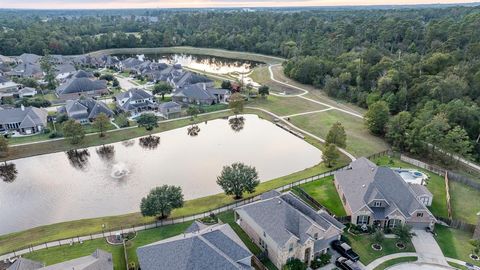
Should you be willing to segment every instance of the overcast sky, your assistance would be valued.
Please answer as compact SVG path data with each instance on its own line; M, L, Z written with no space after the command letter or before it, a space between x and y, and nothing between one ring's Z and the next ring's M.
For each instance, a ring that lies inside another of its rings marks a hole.
M476 2L479 0L384 0L308 0L292 1L282 0L278 1L266 0L0 0L0 8L23 8L46 9L104 9L127 8L150 8L213 7L259 7L298 6L328 6L351 5L370 5L411 4L457 3L461 2L466 3Z

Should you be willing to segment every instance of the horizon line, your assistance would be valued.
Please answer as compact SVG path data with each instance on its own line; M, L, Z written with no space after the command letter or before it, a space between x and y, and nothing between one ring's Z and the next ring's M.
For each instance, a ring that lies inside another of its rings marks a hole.
M247 9L245 8L254 9L271 9L294 8L351 8L360 7L364 8L373 7L393 7L391 8L399 7L444 6L448 6L452 7L459 6L480 6L480 1L476 0L475 1L471 1L448 3L443 3L439 2L435 3L412 3L408 4L402 3L380 4L356 4L352 5L339 3L338 5L292 5L270 6L248 6L250 5L242 6L214 6L170 7L169 6L163 7L130 7L108 8L77 8L73 7L53 8L41 8L5 7L1 7L0 11L10 10L37 11L44 11L79 10L84 11L107 10L169 10L176 9L180 10L197 9Z

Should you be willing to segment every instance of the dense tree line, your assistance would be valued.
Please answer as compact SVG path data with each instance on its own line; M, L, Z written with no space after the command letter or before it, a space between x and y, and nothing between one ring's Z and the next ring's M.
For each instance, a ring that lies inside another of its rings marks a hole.
M346 100L366 108L380 102L375 109L382 111L383 121L371 126L373 132L387 138L396 148L406 151L420 152L430 142L418 128L443 118L447 124L440 134L445 137L450 132L466 134L470 145L468 153L478 158L479 146L477 142L480 130L480 7L449 7L437 8L368 10L259 10L255 12L230 11L136 11L134 16L106 12L93 14L85 11L74 16L68 16L22 13L0 12L0 55L18 55L25 52L41 54L46 49L52 54L78 54L106 48L177 46L184 45L256 52L288 58L284 65L285 74L298 81L325 89L326 93L333 97ZM448 147L448 142L434 142ZM159 20L152 22L150 15ZM383 112L386 106L388 113Z

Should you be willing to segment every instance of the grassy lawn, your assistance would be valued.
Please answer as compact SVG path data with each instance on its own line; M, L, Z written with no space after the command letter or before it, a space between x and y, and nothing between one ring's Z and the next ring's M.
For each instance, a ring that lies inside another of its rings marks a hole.
M366 110L355 105L347 102L345 100L337 99L327 96L325 92L311 85L302 84L296 81L289 78L284 74L282 65L278 65L273 67L272 68L273 73L276 80L296 86L309 91L310 92L304 96L339 108L356 112L360 114L365 114ZM282 85L277 83L276 83L278 85Z
M417 261L417 257L400 257L402 258L398 258L390 260L389 260L381 264L375 268L373 269L376 270L383 270L391 266L402 263L411 262Z
M347 146L346 150L355 155L356 156L366 156L386 150L388 147L387 143L380 138L373 135L367 129L362 120L342 112L334 110L313 114L292 117L291 122L298 127L309 131L322 138L326 138L328 132L332 125L337 121L341 122L345 129L347 136Z
M253 81L259 84L265 84L269 82L270 82L270 74L268 68L269 67L265 65L261 65L254 68L249 76Z
M461 230L454 229L439 225L436 225L435 230L437 234L436 239L443 253L447 257L454 258L480 266L480 262L476 262L469 258L469 254L473 253L472 252L473 246L469 244L469 240L472 238L472 234Z
M109 245L104 239L97 239L95 240L87 241L81 244L77 243L71 246L67 246L55 247L41 250L30 253L23 256L26 258L45 263L47 265L51 265L85 256L90 255L98 248L108 252L112 253L114 266L115 270L125 269L126 267L124 256L123 247L122 245L116 246Z
M453 211L453 219L460 219L467 222L471 224L476 224L478 220L478 216L476 214L480 212L480 191L468 186L458 182L450 181L449 184L450 186L451 204Z
M248 106L256 107L268 110L269 111L280 116L283 116L300 113L325 109L328 107L297 97L281 97L270 95L266 99L258 97L249 101Z
M126 250L129 263L133 262L137 267L139 266L137 254L136 252L137 248L155 242L178 235L182 233L190 226L192 222L186 222L184 223L176 224L138 232L136 237L132 240L126 243Z
M300 187L311 196L330 211L332 213L337 216L346 216L346 213L344 209L339 196L334 185L333 176L330 176L325 178L305 184L301 185Z
M371 246L373 242L370 235L361 235L359 236L346 233L344 235L347 237L353 250L359 254L360 260L363 264L367 265L376 259L387 255L402 252L416 252L413 246L411 243L407 244L406 248L401 250L396 247L397 239L385 239L382 245L382 250L378 251L372 250Z

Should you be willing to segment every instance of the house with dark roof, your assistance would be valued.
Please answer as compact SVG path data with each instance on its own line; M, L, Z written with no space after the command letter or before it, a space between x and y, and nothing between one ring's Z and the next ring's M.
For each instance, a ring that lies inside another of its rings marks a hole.
M230 90L224 89L219 89L208 86L206 83L197 83L184 86L183 88L179 88L174 91L172 95L172 100L178 103L185 104L207 105L211 105L221 103L226 103L230 95L231 95Z
M137 254L141 270L203 270L207 269L212 270L225 270L230 269L253 270L252 263L252 255L248 249L228 224L223 224L219 225L213 225L208 227L188 230L183 234L144 246L137 248Z
M66 101L66 105L59 108L58 111L59 114L66 114L68 117L77 121L80 123L85 124L92 122L100 113L104 113L109 117L114 117L114 112L108 108L108 106L103 102L95 100L91 98L81 98L77 100L70 100Z
M119 94L115 96L116 104L119 110L126 112L130 112L131 114L135 114L139 113L143 111L156 110L158 105L153 95L150 93L142 89L137 89L135 88Z
M60 263L47 266L44 266L43 263L38 262L23 258L20 258L11 265L7 270L65 270L69 269L82 270L113 270L113 264L112 255L109 253L99 249L98 248L95 252L90 255Z
M266 253L272 262L280 270L290 258L297 258L304 262L308 263L317 256L328 251L331 242L339 239L345 226L339 222L323 210L316 211L291 192L281 194L275 191L271 191L262 195L260 200L234 209L235 217L237 222L240 226L257 245Z
M158 105L158 111L165 117L163 118L169 119L173 118L178 117L181 115L181 105L175 102L171 101L171 102L160 103L162 104Z
M10 109L0 110L0 131L4 131L17 132L21 134L26 135L38 133L42 131L47 125L47 120L48 112L44 109L33 107L23 107L23 104L20 108L16 108Z
M420 228L433 227L436 221L431 212L427 209L426 205L431 204L431 193L427 195L430 201L420 201L426 190L420 187L413 187L409 184L405 182L399 174L390 168L386 167L378 166L369 160L362 157L352 162L347 169L335 173L334 178L334 183L347 214L351 216L352 223L359 225L371 225L381 227L395 227L403 224L407 224L415 228Z
M90 73L80 70L74 74L64 83L59 86L56 90L57 96L61 99L67 100L70 99L75 99L81 96L93 97L97 97L108 93L107 82L104 80L98 80L94 79Z

